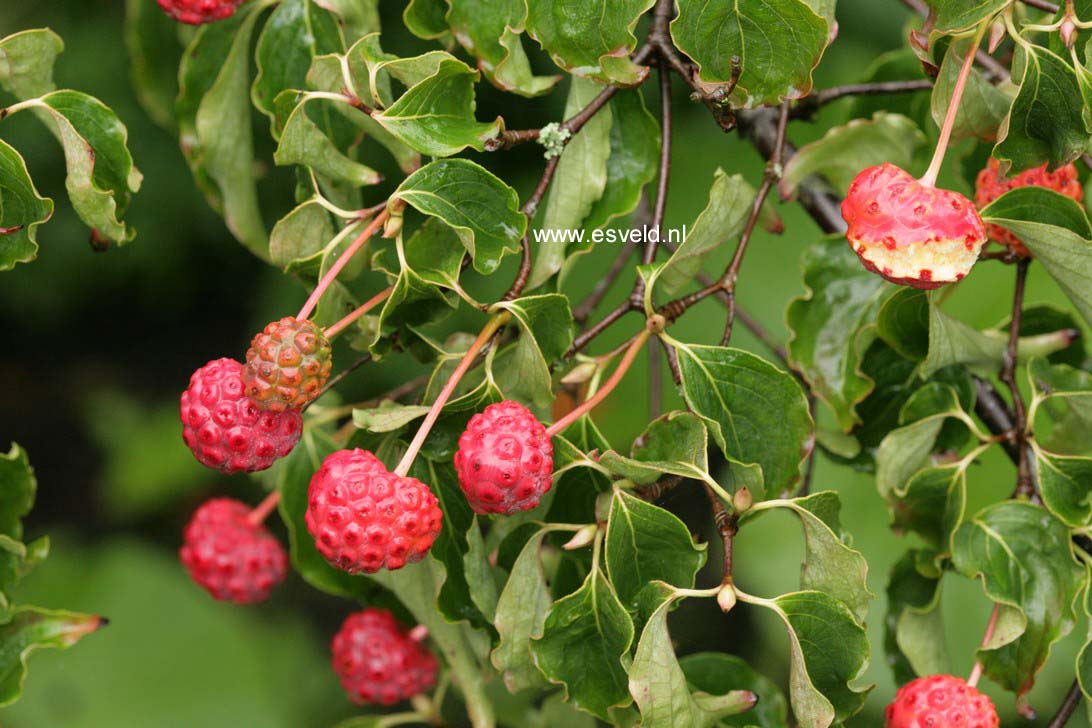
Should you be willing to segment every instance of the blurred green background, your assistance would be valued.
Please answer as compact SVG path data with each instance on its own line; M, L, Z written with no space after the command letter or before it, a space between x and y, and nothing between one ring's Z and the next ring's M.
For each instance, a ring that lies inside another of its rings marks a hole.
M267 604L251 609L219 604L189 583L176 557L182 526L198 502L215 493L257 502L261 488L244 477L224 478L200 467L180 443L176 398L194 369L215 356L243 356L249 337L266 322L295 310L304 295L302 287L244 252L197 192L173 136L153 124L135 101L122 34L124 5L120 0L23 0L0 3L0 34L49 25L68 45L58 64L58 84L92 93L114 108L129 128L132 153L146 180L129 213L140 237L126 248L94 254L63 193L63 158L49 134L21 114L0 124L0 134L22 151L41 192L56 199L58 213L39 231L40 259L0 276L0 382L0 449L14 439L28 449L40 483L38 503L27 524L28 536L51 534L54 554L18 591L19 601L105 614L112 625L65 653L37 653L22 701L0 713L3 728L323 727L353 713L328 666L328 639L352 605L320 595L292 576ZM878 686L855 726L876 726L895 688L880 647L887 572L907 545L887 529L887 515L869 477L820 460L814 485L842 493L845 523L869 561L871 589L878 594L869 620L874 653L864 681ZM702 208L716 166L759 180L763 163L749 146L715 128L704 108L691 105L677 82L677 123L667 225L690 224ZM787 227L783 236L759 235L749 252L739 289L741 305L785 340L783 311L791 298L804 292L796 259L820 233L792 202L778 205ZM711 648L734 651L785 685L787 645L781 625L744 607L724 618L708 600L691 600L671 619L680 654ZM820 87L859 79L879 54L902 45L908 14L898 0L840 0L838 11L841 33L815 76ZM742 531L737 548L737 579L749 593L771 595L796 588L802 548L796 522L771 516ZM944 607L955 670L967 674L990 609L977 584L949 577ZM986 266L951 297L951 312L978 326L994 325L1006 314L1011 283L1001 266ZM626 448L648 415L644 360L596 416L619 449ZM538 126L560 117L565 87L540 100L506 97L483 84L479 93L479 117L504 116L512 129ZM1044 724L1068 687L1084 626L1058 646L1031 696ZM290 210L291 175L271 165L266 124L257 119L267 223ZM526 194L541 173L541 152L532 146L481 159ZM362 399L405 380L411 360L402 358L354 373L343 388L347 398ZM1011 491L1013 469L997 455L971 471L971 508ZM720 334L724 315L712 298L680 321L676 337L705 343ZM703 495L676 491L663 502L712 542ZM589 290L617 251L602 245L579 263L568 287L576 295ZM400 29L401 2L383 1L387 50L407 54L425 47ZM789 136L800 145L849 113L845 101L825 111L816 124L794 123ZM1052 285L1034 268L1028 301L1062 303ZM603 351L627 337L637 319L626 319L596 345ZM1009 724L1016 724L1011 699L988 684ZM739 327L734 344L763 353L761 347ZM503 290L511 274L508 268L482 288ZM624 277L603 306L613 306L629 289ZM709 583L715 583L717 555L711 544Z

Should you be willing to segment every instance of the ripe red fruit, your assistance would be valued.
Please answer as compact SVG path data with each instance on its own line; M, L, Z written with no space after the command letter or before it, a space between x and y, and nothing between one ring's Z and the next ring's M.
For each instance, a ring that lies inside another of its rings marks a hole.
M303 426L300 411L292 410L279 413L262 411L245 396L241 364L231 359L222 358L208 363L192 374L188 389L182 394L180 411L183 428L183 439L200 463L226 473L251 472L267 469L278 459L288 454L301 437Z
M244 0L158 0L159 6L172 18L186 24L197 25L210 23L230 17Z
M339 451L328 456L310 482L306 523L319 551L334 567L352 573L374 573L381 569L395 570L424 558L442 528L442 514L435 496L417 479L392 473L370 452L355 449Z
M986 167L979 174L976 181L975 201L979 208L983 208L1007 192L1017 188L1029 186L1041 186L1055 191L1079 202L1083 202L1083 189L1078 177L1077 169L1072 163L1063 166L1052 172L1047 171L1047 165L1025 171L1011 178L1005 178L1000 173L1000 162L991 156ZM986 227L990 239L1008 247L1016 254L1022 257L1030 257L1030 252L1014 234L1004 228L991 224Z
M264 409L278 412L302 407L316 398L329 377L332 365L330 345L320 328L312 321L287 317L267 325L264 330L255 336L247 353L244 377L247 394L254 403Z
M847 238L866 268L893 282L921 289L930 289L963 279L974 265L986 240L985 226L970 200L955 192L924 186L905 171L891 164L887 163L861 171L851 184L848 195L842 204L842 214L848 225Z
M997 728L1000 724L995 708L990 699L960 678L948 675L935 675L917 679L903 686L886 710L885 728L942 728L946 727L973 728Z
M193 580L218 600L245 604L259 602L267 599L273 587L283 581L286 573L287 559L284 549L265 527L247 519L252 510L244 503L229 498L218 498L207 501L196 511L184 532L184 544L180 550L181 560Z
M538 505L541 497L551 488L553 469L553 447L545 428L529 410L514 401L504 401L490 406L470 419L466 431L461 435L454 463L461 487L472 509L479 514L511 514L532 509Z
M391 705L423 692L434 686L438 667L436 658L418 644L388 610L368 608L347 616L332 642L332 665L350 699L355 703Z

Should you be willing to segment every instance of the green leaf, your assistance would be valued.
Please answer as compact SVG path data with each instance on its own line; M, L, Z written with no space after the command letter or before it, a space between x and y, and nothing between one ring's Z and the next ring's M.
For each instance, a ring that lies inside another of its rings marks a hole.
M800 183L812 175L821 175L844 195L853 179L861 169L887 162L903 168L909 168L926 141L926 136L911 119L898 114L877 112L869 119L853 119L847 125L833 127L820 139L801 147L786 165L778 188L783 198L793 197Z
M1092 455L1092 445L1088 440L1087 434L1092 424L1092 373L1064 365L1053 365L1042 359L1035 359L1029 364L1028 375L1033 395L1029 408L1029 419L1036 443L1049 452L1064 455Z
M1008 162L1019 172L1049 162L1051 169L1071 162L1084 152L1088 144L1089 131L1084 119L1085 107L1074 69L1060 57L1040 46L1018 47L1015 66L1024 68L1019 91L1006 118L998 133L999 140L992 155L1002 161L1002 171L1008 170Z
M276 224L270 236L269 255L271 262L288 272L297 272L315 279L319 277L324 257L329 252L328 245L336 236L329 212L314 200L308 200L298 206Z
M45 648L66 649L107 623L102 617L69 612L45 610L35 607L21 607L15 611L10 621L0 627L0 706L10 705L20 697L27 670L27 660L33 652Z
M738 716L724 716L718 722L718 726L755 726L759 728L788 728L788 707L783 693L775 683L753 670L749 664L738 657L718 652L701 652L682 657L679 662L689 684L695 690L711 695L723 695L734 690L746 690L758 695L758 703L750 711Z
M888 288L881 279L861 267L856 255L841 236L823 240L805 250L802 263L807 294L792 301L786 313L787 323L792 334L788 348L793 367L803 375L815 393L833 412L841 429L846 432L862 420L856 408L874 388L874 382L861 369L863 356L874 336L874 332L869 325L874 318L880 302Z
M289 89L303 89L314 58L326 54L343 52L344 44L336 16L321 3L310 0L282 0L270 15L259 36L255 53L258 72L251 90L254 106L274 120L276 111L275 100L280 93Z
M888 607L885 622L885 647L888 660L893 665L896 682L904 684L919 676L951 673L942 613L940 609L941 581L936 576L922 574L919 568L919 559L929 560L929 554L909 550L893 567L887 591Z
M988 142L996 141L999 129L1008 114L1012 101L1011 95L1001 88L991 83L976 69L972 69L965 86L952 131L953 139L975 138ZM971 39L967 38L951 43L944 57L939 74L934 85L931 100L932 118L939 128L943 125L960 71L970 47Z
M1043 451L1036 446L1035 450L1039 489L1046 507L1061 520L1069 526L1078 527L1086 526L1092 523L1092 458L1057 455Z
M1007 502L987 507L961 526L955 535L953 561L956 568L969 578L981 578L986 595L1001 606L993 638L978 654L986 675L1021 697L1030 690L1054 643L1069 633L1075 624L1074 603L1084 582L1085 571L1074 561L1068 528L1042 509L1029 503Z
M610 708L628 705L632 701L628 691L628 656L634 633L633 623L605 575L596 566L577 591L557 601L547 613L541 636L531 642L531 652L538 667L550 681L564 685L568 700L581 709L606 721L610 721Z
M449 32L445 17L447 10L446 0L410 0L403 13L403 19L406 26L413 34L423 39L434 39L439 38Z
M66 188L73 206L83 222L107 239L123 244L135 237L135 231L120 219L128 207L131 197L141 187L142 175L135 167L127 145L127 131L114 112L97 99L78 92L65 90L53 92L41 97L34 105L46 110L55 124L65 154L67 169Z
M608 105L592 118L567 144L561 156L553 181L548 192L541 226L544 231L564 231L582 228L585 221L606 189L609 170L608 165L612 149L610 139L613 122L613 109ZM534 252L531 274L527 286L532 291L560 270L571 254L589 249L590 242L568 244L562 240L544 240ZM573 76L564 112L566 118L570 118L584 108L603 89L597 83Z
M711 482L707 453L707 429L702 420L687 412L670 412L653 421L635 441L630 457L625 457L610 449L599 456L599 464L613 475L627 479L639 485L649 485L660 479L665 473Z
M323 99L310 104L305 100L297 105L285 123L274 157L276 164L283 166L295 164L310 168L323 177L355 187L377 185L383 177L374 170L345 155L312 118L312 114L319 112L309 110L332 103ZM294 95L293 90L284 93Z
M745 714L756 704L757 696L748 690L738 690L715 696L707 694L693 695L675 653L667 623L667 615L674 601L668 598L653 614L641 635L630 671L629 689L641 711L641 725L650 728L702 728L718 724L721 716Z
M838 494L833 491L825 491L797 499L768 501L756 504L754 511L771 508L786 508L799 517L804 530L806 550L801 572L801 589L819 591L844 603L860 623L864 625L869 603L874 596L868 589L867 580L868 565L861 553L851 547L850 537L842 528L839 518L841 503Z
M751 211L756 195L754 188L740 174L728 175L719 166L714 175L707 205L695 221L686 238L661 268L656 281L655 291L667 296L681 292L686 286L691 285L706 259L716 250L741 234Z
M790 683L792 708L802 728L827 728L837 722L842 722L860 710L870 688L855 688L849 684L860 677L866 667L869 651L868 641L864 630L844 604L821 592L803 591L783 595L771 600L750 598L746 600L775 611L788 628L791 646L790 659Z
M927 0L927 5L936 16L933 28L936 32L949 33L967 30L993 15L1009 4L1009 0Z
M1078 203L1052 191L1030 187L1008 193L983 210L983 221L1005 227L1019 237L1073 303L1086 322L1092 323L1092 259L1089 254L1092 244L1091 237L1081 229L1082 221L1086 226L1087 221Z
M464 48L479 60L478 67L497 88L524 96L537 96L548 93L557 83L561 76L535 76L520 39L528 13L525 0L504 0L497 2L486 0L449 0L450 9L445 19L455 37Z
M473 162L463 159L451 159L432 162L411 175L398 187L393 196L404 201L422 213L439 218L456 230L461 241L473 258L475 267L480 272L487 274L495 271L506 254L517 252L527 224L526 218L519 210L518 194L493 174Z
M705 548L695 544L686 525L673 514L626 492L616 486L612 496L605 542L605 562L611 581L621 602L630 610L636 612L638 607L638 594L653 582L663 582L679 588L692 588L697 574L705 560Z
M249 53L255 24L265 6L251 3L243 6L229 19L202 26L186 50L179 71L180 91L176 107L182 148L196 180L214 208L221 212L231 233L256 255L264 259L268 252L266 230L259 209L256 185L249 93Z
M692 410L706 421L711 433L727 457L745 464L757 463L761 466L767 492L775 492L792 487L800 481L800 465L814 446L814 427L803 390L795 379L762 358L741 350L723 347L692 345L670 340L678 355L682 394Z
M340 17L347 42L351 44L361 37L370 33L375 33L381 30L378 4L380 0L325 0L325 4Z
M531 640L541 636L547 612L552 602L543 572L539 554L544 536L550 531L543 527L526 542L513 565L507 581L498 600L494 624L500 637L498 644L491 653L491 663L502 674L506 687L512 692L538 686L543 682L543 676L533 662L531 654Z
M0 271L13 269L16 264L33 261L37 256L37 227L49 220L53 212L53 201L40 196L31 179L24 160L17 150L0 139Z
M26 451L17 444L13 444L7 454L0 454L0 535L7 536L17 541L23 538L22 520L30 511L34 502L37 486L33 469L30 465Z
M655 0L553 0L549 2L528 2L527 29L549 54L558 66L573 74L603 83L631 86L638 84L648 75L648 68L634 63L628 57L638 43L633 31L641 15L651 8Z
M659 124L646 107L641 93L636 90L621 90L610 100L610 155L607 160L607 180L601 195L592 207L584 222L587 228L598 228L619 217L629 215L638 205L642 191L657 175L661 138Z
M485 141L496 137L504 125L500 118L490 123L480 123L475 119L474 84L479 74L457 59L449 58L440 62L435 74L412 86L390 107L373 114L373 118L396 137L422 154L444 157L453 155L469 147L479 151L483 150Z
M178 94L178 70L183 49L179 41L178 23L156 6L143 0L126 0L125 41L130 63L130 81L142 107L156 123L167 129L175 129L175 100Z
M554 399L551 388L550 365L560 360L571 346L575 326L567 297L559 294L546 294L520 298L512 301L498 303L495 309L509 311L520 329L520 335L511 359L506 366L496 363L497 386L509 397L516 396L532 402L539 407L547 407Z
M802 0L771 0L760 3L709 3L702 0L678 0L678 15L671 25L671 35L678 47L699 65L699 82L719 86L730 85L734 75L732 57L738 57L740 64L739 80L730 96L731 106L741 108L774 105L785 99L799 99L810 93L812 86L811 70L817 65L828 42L829 32L826 20Z
M19 32L0 39L0 88L10 93L20 100L41 96L54 90L53 72L56 59L64 49L64 43L58 35L49 29L35 29Z

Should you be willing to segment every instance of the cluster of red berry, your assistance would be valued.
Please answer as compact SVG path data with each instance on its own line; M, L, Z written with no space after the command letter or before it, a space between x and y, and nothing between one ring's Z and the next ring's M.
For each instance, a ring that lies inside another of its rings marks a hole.
M231 359L216 359L196 371L181 398L182 438L200 463L226 473L261 471L291 452L304 430L302 410L322 393L331 372L331 347L324 332L308 319L286 318L271 323L254 338L243 365ZM332 566L350 573L375 573L381 569L394 570L424 558L441 532L443 517L437 498L421 480L393 472L372 453L355 448L329 454L310 482L305 520L317 548ZM454 459L460 485L474 511L484 514L510 514L535 508L552 484L553 452L548 430L522 405L509 401L494 404L471 418ZM285 576L288 561L284 549L262 524L277 495L255 510L240 502L219 497L200 506L186 529L181 558L194 581L219 600L243 603L262 602ZM410 697L432 685L437 661L418 644L404 635L390 614L372 609L350 616L334 641L334 666L352 700L389 703Z

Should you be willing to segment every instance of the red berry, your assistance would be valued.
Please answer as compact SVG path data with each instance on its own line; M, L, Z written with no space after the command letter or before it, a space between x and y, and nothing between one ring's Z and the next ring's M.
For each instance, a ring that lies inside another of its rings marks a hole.
M997 728L1000 724L998 716L990 699L960 678L948 675L935 675L916 679L899 689L894 700L886 709L885 728Z
M921 289L930 289L961 280L973 267L986 240L985 226L970 200L955 192L924 186L905 171L886 163L861 171L851 184L848 195L842 204L842 215L848 224L847 239L866 267L893 282Z
M1078 177L1077 169L1072 163L1063 166L1052 172L1047 170L1047 165L1025 171L1011 178L1005 178L1000 173L1000 162L991 156L986 167L979 174L976 181L975 201L979 208L983 208L1004 194L1014 189L1029 186L1041 186L1055 191L1079 202L1083 202L1083 189ZM1030 257L1030 252L1014 234L998 225L987 225L987 231L990 239L1008 247L1016 254L1022 257Z
M181 396L181 417L184 441L200 463L227 473L260 471L267 469L278 459L288 454L300 439L303 427L301 414L295 410L278 413L262 411L245 396L241 364L231 359L222 358L209 363L192 374L189 387Z
M320 328L312 321L287 317L267 325L264 330L255 336L247 354L244 378L247 394L255 404L264 409L277 412L302 407L316 398L329 377L332 365L330 345Z
M350 699L357 704L373 703L390 705L423 692L434 686L438 667L436 658L412 639L403 627L389 611L375 608L366 608L347 617L332 642L332 665Z
M244 0L158 0L159 6L172 18L186 24L197 25L210 23L231 17Z
M355 449L335 452L328 456L310 482L306 523L319 551L334 567L352 573L374 573L381 569L395 570L424 558L442 528L442 514L436 498L425 485L415 478L399 476L390 472L371 452Z
M541 497L551 488L553 469L553 447L545 428L529 410L514 401L504 401L490 406L470 419L466 431L461 435L454 463L461 487L472 509L478 513L511 514L532 509L538 505Z
M214 599L242 604L259 602L267 599L273 587L283 581L286 573L287 559L284 549L265 527L249 520L251 509L244 503L229 498L218 498L207 501L196 511L184 532L184 543L180 551L181 560L193 580L211 594Z

